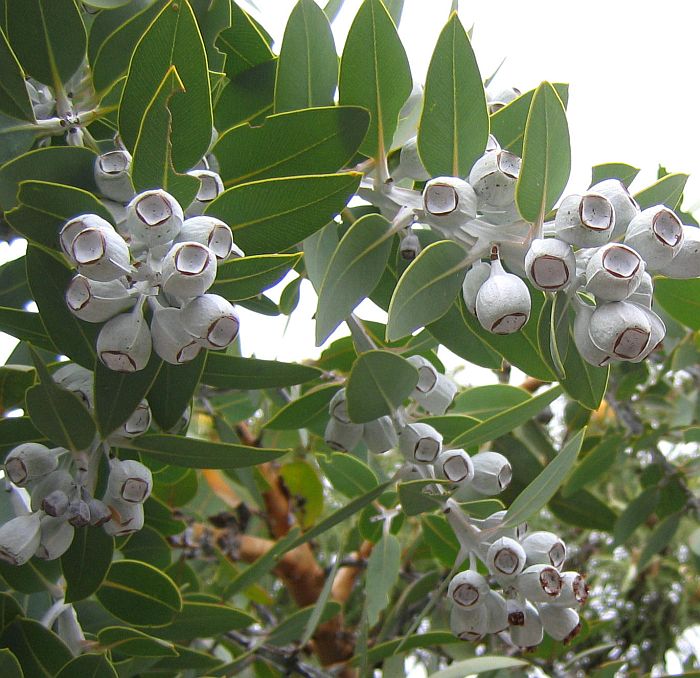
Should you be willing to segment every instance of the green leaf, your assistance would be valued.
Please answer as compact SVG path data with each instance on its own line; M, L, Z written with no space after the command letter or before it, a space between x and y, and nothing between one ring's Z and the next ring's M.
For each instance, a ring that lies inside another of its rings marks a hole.
M137 561L121 560L112 563L105 579L96 594L98 600L111 614L129 624L140 626L162 626L171 623L176 613L180 612L183 606L179 591L171 579L156 568Z
M0 458L4 459L5 453L15 446L25 442L46 442L45 438L34 426L30 418L26 417L6 417L0 419L0 452Z
M128 559L147 563L157 568L165 571L171 563L172 557L172 551L170 546L166 540L158 531L146 525L142 529L132 534L120 549L122 556Z
M465 274L466 254L464 248L452 241L445 240L431 244L419 254L408 267L400 279L393 293L388 313L387 340L391 341L402 338L417 329L437 320L448 311L459 291Z
M12 308L0 307L0 330L7 333L20 340L30 342L43 349L54 352L57 352L53 343L46 333L46 331L39 314Z
M401 546L398 538L386 531L373 549L368 560L365 580L367 612L371 627L377 622L380 614L389 603L392 589L396 584L399 576L401 563Z
M596 367L583 360L575 347L572 333L569 340L569 346L564 363L565 377L559 380L564 392L589 410L596 410L600 405L606 392L610 370L610 366L602 367Z
M627 188L638 174L640 169L625 163L605 163L593 166L592 173L591 185L596 184L607 179L619 179Z
M74 538L70 547L61 558L61 568L67 584L66 594L65 598L66 602L75 602L87 598L97 591L103 582L111 563L114 549L114 539L100 529L88 527L76 528Z
M582 490L565 499L559 494L555 495L549 502L549 508L558 519L566 523L588 530L596 529L611 532L618 515L604 502L586 490Z
M297 520L303 530L314 524L323 511L324 501L324 488L316 472L312 466L304 461L293 461L281 467L279 473L291 496L295 498L296 506L294 510L297 515Z
M168 640L188 641L198 638L207 638L249 626L256 622L254 618L242 611L226 605L201 602L191 602L185 601L180 612L177 613L173 621L166 626L154 629L150 632L159 637Z
M400 638L373 645L368 651L366 656L369 664L372 665L386 658L396 656L397 651L406 652L413 649L421 648L432 649L438 646L461 642L453 634L443 631L432 631L424 633L422 632L404 638ZM356 656L350 661L354 665L358 665L363 657Z
M92 442L96 431L94 422L78 396L56 385L36 350L30 346L31 355L41 383L26 391L26 398L27 409L34 425L52 441L57 445L73 451L85 450Z
M304 240L303 244L304 263L307 275L317 293L320 289L328 264L339 242L338 231L338 225L335 221L331 221L321 229Z
M17 618L5 628L0 636L0 648L8 648L17 659L24 673L27 678L53 678L60 670L62 666L72 659L72 654L68 648L57 635L34 620L22 618Z
M333 35L327 18L322 9L312 0L299 0L291 12L285 30L279 56L275 89L275 112L289 111L317 106L332 106L338 81L338 62Z
M650 186L634 194L634 198L639 204L642 209L658 205L665 205L673 209L677 208L682 198L684 189L688 178L688 174L676 173L666 175Z
M484 152L489 132L489 119L482 79L470 41L456 13L453 13L439 36L430 63L425 84L424 105L418 133L418 149L423 164L431 176L467 176L473 164Z
M525 129L522 164L516 187L516 202L520 213L525 220L531 223L542 223L545 215L550 211L564 190L570 174L571 154L568 126L564 106L555 89L549 82L543 82L537 89L532 99Z
M110 626L99 630L98 639L103 649L115 650L121 654L137 657L152 657L177 656L177 652L170 642L149 635L136 629L116 626Z
M290 644L300 640L304 628L310 620L316 606L311 605L294 612L288 616L275 628L270 633L265 643L275 646L281 646ZM331 601L324 605L321 609L320 621L326 621L338 615L342 608L336 601Z
M205 50L195 17L187 0L166 5L147 30L136 47L132 57L119 109L119 130L122 140L130 151L135 148L142 121L153 97L169 69L174 66L185 90L171 102L172 126L172 160L175 171L185 172L199 162L208 149L211 141L212 117L210 84Z
M320 386L309 391L299 398L287 404L275 413L269 421L264 424L265 428L273 430L295 430L303 428L319 419L323 415L327 413L330 400L340 387L340 384L329 384Z
M53 86L55 91L61 88L61 83L66 83L81 65L85 57L87 41L86 32L78 8L73 0L6 0L6 16L8 36L19 61L26 72L40 82Z
M330 456L317 454L317 461L326 478L337 491L352 499L371 491L379 484L378 478L372 469L359 459L349 454L334 452Z
M9 649L2 649L0 652L0 674L5 678L24 678L24 674L17 658Z
M152 189L161 188L171 194L182 205L186 207L194 200L200 185L196 177L177 173L173 167L173 157L178 154L179 145L187 138L179 134L177 139L173 133L173 123L177 100L185 94L185 88L175 67L171 65L144 112L133 151L133 160L131 176L134 187L137 192Z
M262 125L251 126L247 123L231 128L220 136L213 149L220 165L219 172L226 188L239 184L268 178L330 173L341 169L354 157L365 134L369 123L369 115L364 109L352 106L326 107L280 113L267 117Z
M13 596L6 592L0 593L0 630L1 630L17 617L21 617L23 614L23 610ZM0 675L4 675L1 672Z
M344 548L345 544L341 543L340 547L335 552L335 559L331 568L326 575L326 580L312 611L305 623L303 634L299 642L299 646L305 646L313 636L318 625L337 615L342 610L339 606L335 614L331 614L335 608L333 604L329 602L336 576L344 555Z
M218 265L216 280L209 291L220 295L231 301L237 301L254 297L280 282L290 270L294 268L300 261L302 253L286 254L254 255L230 259Z
M576 465L566 484L562 489L562 496L566 498L598 479L612 467L616 461L624 443L622 436L613 434L604 436L593 449L588 452Z
M505 669L527 666L528 662L517 658L494 656L482 656L454 662L447 668L437 672L430 674L429 678L463 678L468 675L491 671L499 671Z
M654 555L665 549L670 543L679 528L681 518L684 512L680 512L669 515L656 526L649 537L644 547L637 563L637 568L640 572L644 570L650 562Z
M388 153L398 122L398 116L412 89L412 81L409 63L404 49L395 27L381 0L365 0L357 13L348 33L341 60L339 83L339 100L342 105L358 105L368 110L371 117L369 129L359 151L365 155L380 159Z
M5 32L0 27L0 111L12 117L30 121L34 121L34 114L25 83L23 71L7 39Z
M16 365L7 365L0 368L0 413L22 403L26 390L33 385L35 377L35 372L31 367Z
M19 309L24 308L25 304L32 299L26 276L25 261L24 257L20 256L7 262L0 266L0 305Z
M16 566L4 561L0 561L0 575L9 588L19 592L29 594L43 592L52 585L60 574L60 569L55 561L42 561L38 559L33 559L21 566Z
M639 527L643 524L656 508L659 500L659 490L655 485L644 490L628 504L624 511L620 514L615 523L613 533L615 546L619 546L625 543Z
M286 284L280 295L279 308L281 313L288 316L294 312L298 306L300 301L300 289L304 279L302 276L298 276L292 279L288 284Z
M226 443L218 443L181 436L162 434L147 434L129 441L122 447L127 447L159 461L187 468L205 468L228 469L247 467L273 460L287 453L289 450L251 447Z
M76 657L64 665L62 669L56 674L56 678L73 678L77 675L93 678L117 678L117 673L111 663L104 655L98 654L85 654Z
M442 506L447 494L438 492L438 487L446 482L444 481L429 479L417 479L410 481L399 483L398 488L399 499L404 513L409 516L413 516L427 512L431 512Z
M248 390L285 387L310 381L321 376L321 371L316 368L298 364L238 357L209 352L202 377L202 382L210 386L233 389Z
M530 400L530 396L524 389L506 384L494 384L469 388L458 394L454 400L450 411L456 413L465 414L482 420L487 419L505 410Z
M417 370L403 358L391 352L380 350L372 350L360 355L354 364L347 382L347 398L348 412L351 420L357 423L365 423L390 414L399 407L415 387L418 380Z
M219 218L231 226L237 244L248 254L255 254L280 252L298 243L319 229L340 212L357 189L361 175L357 173L349 173L291 177L263 180L235 186L225 191L209 204L205 211L207 215Z
M329 263L319 291L316 318L316 346L323 344L344 319L349 316L360 301L367 297L377 284L387 263L392 244L393 230L390 222L380 215L370 214L362 217L352 224L341 240Z
M682 280L676 280L660 278L655 281L654 293L655 301L673 318L687 327L694 330L700 330L700 279Z
M444 517L435 515L421 515L421 522L423 538L428 545L433 556L443 567L452 568L455 564L460 548L459 542L452 529Z
M585 429L582 429L565 444L555 458L545 468L518 496L510 505L503 522L504 527L512 527L524 522L544 507L562 485L573 467L585 436Z

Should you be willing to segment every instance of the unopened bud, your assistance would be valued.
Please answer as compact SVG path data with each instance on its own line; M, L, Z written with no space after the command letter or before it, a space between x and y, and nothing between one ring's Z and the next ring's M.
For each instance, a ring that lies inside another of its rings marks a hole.
M491 451L483 451L471 457L472 462L474 466L474 477L472 481L471 487L479 493L491 496L500 493L509 485L512 478L512 467L506 458L499 453Z
M134 372L143 369L148 363L152 347L151 335L148 324L141 313L136 314L132 312L121 314L109 320L101 329L98 335L96 347L98 357L105 366L114 371L123 372Z
M348 452L355 448L360 441L363 435L363 425L350 422L343 422L336 418L331 416L325 429L324 440L329 447L334 450Z
M368 449L373 453L380 454L392 449L398 445L398 438L391 417L387 416L383 416L373 421L363 424L363 440Z
M469 175L469 181L479 199L479 203L497 208L509 206L513 202L515 194L515 189L521 166L521 159L508 151L502 150L498 151L486 151L484 155L476 161Z
M57 454L40 443L25 443L16 447L9 452L5 459L4 467L6 476L16 485L22 487L31 481L44 476L55 470L58 464Z
M41 533L40 526L40 514L37 512L20 516L10 520L0 527L0 560L4 560L14 565L19 566L25 564L34 554L39 546Z
M40 525L40 542L35 553L36 557L45 560L55 560L64 554L70 546L73 540L75 531L73 526L62 517L53 517L48 515L41 518Z
M127 206L127 223L128 229L134 239L148 246L155 246L164 245L176 238L180 231L184 220L184 215L181 207L175 198L165 191L159 189L146 191L135 196Z
M142 503L134 503L124 502L114 498L108 498L105 502L111 514L111 520L105 522L102 526L105 532L111 536L124 536L133 533L142 529L144 524L144 509Z
M160 308L154 312L150 328L153 342L153 348L158 356L170 364L181 364L193 360L200 352L202 345L191 335L185 330L182 320L182 310L175 308Z
M442 444L443 436L434 428L428 424L416 423L406 425L400 433L399 440L400 448L406 458L409 462L424 463L432 463L436 459L442 448Z
M101 501L91 497L87 502L90 513L90 526L95 527L101 526L112 520L112 513L106 504Z
M97 157L94 168L94 176L98 189L103 196L111 200L122 203L129 202L134 195L134 190L130 175L132 156L125 150L120 149L105 153Z
M542 564L536 564L528 567L518 575L516 583L519 592L525 597L533 602L537 602L542 603L551 601L559 595L562 588L562 579L558 571L553 566Z
M558 569L562 566L566 558L566 547L564 543L556 534L546 531L536 531L529 534L522 542L523 547L527 555L528 564L545 564L550 565Z
M422 249L418 236L415 233L409 232L401 239L400 246L400 254L402 258L407 261L413 261L420 253Z
M239 332L239 317L233 305L224 298L215 294L204 294L191 300L182 308L181 317L185 330L194 337L196 341L206 348L214 350L221 350L232 344Z
M633 360L641 355L648 346L651 334L651 324L649 318L642 308L624 301L611 302L598 306L591 316L589 328L589 335L592 342L602 351L621 360Z
M210 248L218 260L224 260L230 255L243 256L242 252L234 244L231 230L227 224L220 220L209 216L199 216L186 219L175 242L197 242Z
M589 260L586 269L586 288L600 300L609 301L622 301L631 295L640 286L645 270L645 262L635 250L625 245L616 243L610 243L599 248Z
M531 308L531 299L529 290L523 280L516 275L508 273L502 267L499 259L492 261L489 279L484 282L477 295L475 308L477 318L484 329L495 334L510 334L517 331L523 327L529 319Z
M108 282L98 282L79 274L70 281L65 295L66 303L70 311L81 320L94 323L102 323L132 307L136 299L119 279Z
M452 449L450 450L443 450L438 456L434 464L436 475L453 483L457 483L464 485L470 483L474 476L474 465L469 455L462 449Z
M465 181L456 177L438 177L427 182L423 192L423 205L426 221L447 235L476 217L477 209L477 196L472 187Z
M41 503L41 509L48 515L54 517L59 517L64 515L69 505L69 496L62 490L58 489L51 492L45 497Z
M467 272L463 281L462 290L463 298L466 306L470 313L476 315L476 300L479 290L484 283L489 279L491 268L489 263L477 260Z
M615 222L615 214L613 206L608 199L601 195L594 193L588 193L584 195L570 195L565 197L558 209L555 219L555 225L557 237L570 244L580 247L594 247L602 245L610 240Z
M88 504L81 499L75 499L70 502L65 515L68 522L75 527L84 527L90 524L90 514Z
M510 578L514 578L522 571L525 566L526 560L526 554L520 543L513 539L506 537L501 537L492 543L487 552L486 557L486 564L491 573L499 577Z
M536 288L545 291L555 291L563 289L576 275L576 259L570 244L556 238L533 239L525 259L525 270L528 278Z
M75 485L73 477L66 471L62 469L58 469L34 482L30 488L31 497L31 511L38 511L43 509L44 500L54 492L58 491L70 497L73 494Z
M541 643L543 638L543 627L537 609L530 603L526 601L523 608L523 620L522 624L516 625L512 625L510 629L510 636L514 644L521 648L533 648Z
M545 632L555 640L567 643L575 637L579 632L581 628L579 614L573 609L552 604L542 604L538 606L539 615Z
M474 570L466 570L455 575L450 582L447 593L448 597L457 605L466 608L474 609L484 604L487 596L490 591L490 587L486 579L480 574Z
M700 228L693 226L689 226L683 225L683 237L681 246L672 261L659 268L657 272L674 279L688 279L700 277Z
M213 252L207 246L194 242L183 242L173 245L164 258L162 266L162 289L169 296L182 301L189 300L204 294L214 282L217 270L216 258Z
M201 215L208 204L224 191L224 186L221 177L215 172L205 169L196 169L186 173L198 179L200 183L198 191L195 198L185 211L186 217L193 217Z
M110 471L108 481L108 495L122 501L129 503L143 503L150 495L153 483L151 471L140 462L133 460L120 460L115 458L110 461Z
M639 206L622 182L616 179L606 179L592 186L589 191L603 196L608 199L613 206L615 217L614 229L611 238L616 239L625 233L629 224L641 211Z

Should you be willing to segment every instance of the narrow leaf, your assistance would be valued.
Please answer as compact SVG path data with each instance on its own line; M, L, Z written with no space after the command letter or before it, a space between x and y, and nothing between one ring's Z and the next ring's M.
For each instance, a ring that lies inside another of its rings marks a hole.
M401 562L401 548L399 540L392 534L386 532L374 547L367 563L366 581L367 611L370 625L373 626L378 621L380 613L384 610L389 603L391 592L398 579Z
M247 390L284 387L304 383L321 376L321 371L316 368L298 364L238 357L209 352L202 377L202 382L211 386Z
M30 121L34 120L33 110L25 84L24 73L9 43L4 30L0 29L0 111L9 116Z
M297 265L302 255L301 253L286 254L256 255L234 258L219 264L217 271L217 277L212 287L209 291L220 295L231 301L242 300L257 296L282 280L289 271Z
M634 195L634 199L638 202L641 208L644 209L657 205L665 205L673 209L677 208L682 198L684 189L688 178L688 174L677 173L666 175L650 186L640 191Z

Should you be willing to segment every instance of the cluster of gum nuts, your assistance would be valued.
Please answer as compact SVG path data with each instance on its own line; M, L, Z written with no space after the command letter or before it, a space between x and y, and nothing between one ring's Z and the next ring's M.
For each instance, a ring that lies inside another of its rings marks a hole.
M22 502L15 505L17 516L0 527L0 558L14 565L23 565L33 556L47 560L56 559L68 550L73 540L75 528L100 526L111 536L124 536L141 529L144 524L144 503L150 495L153 483L151 471L140 462L109 457L109 473L104 494L100 500L93 496L100 455L110 450L110 445L118 445L145 433L151 425L151 411L145 399L123 424L110 435L105 444L97 440L88 450L73 452L61 447L49 448L40 443L30 442L19 445L8 453L3 467L8 490L13 491L12 485L26 490L30 496L29 508ZM93 373L72 363L57 369L52 376L57 385L76 394L89 409L93 408Z
M62 251L78 272L65 292L66 305L74 315L85 321L104 324L97 337L97 356L111 371L132 372L145 368L153 349L167 363L180 364L194 359L202 349L223 350L233 342L239 331L239 318L232 304L219 295L206 293L216 279L217 263L232 257L241 257L244 253L234 244L231 229L219 219L201 214L203 207L224 189L218 174L205 170L192 171L200 180L199 194L185 212L174 197L162 190L149 190L134 196L130 178L131 158L126 150L113 150L96 159L95 178L100 191L112 201L129 199L116 230L106 219L94 214L85 214L69 220L62 228L59 239ZM150 327L143 309L147 301L150 312Z

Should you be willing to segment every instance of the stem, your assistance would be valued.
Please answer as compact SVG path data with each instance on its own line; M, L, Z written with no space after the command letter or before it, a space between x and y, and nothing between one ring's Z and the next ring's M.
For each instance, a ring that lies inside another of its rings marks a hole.
M50 630L56 620L70 605L65 603L63 596L53 603L40 620L41 625Z

